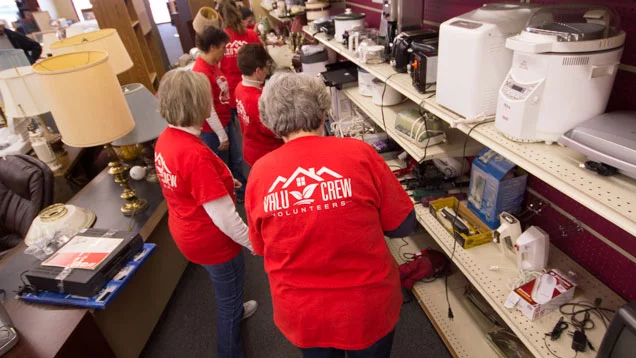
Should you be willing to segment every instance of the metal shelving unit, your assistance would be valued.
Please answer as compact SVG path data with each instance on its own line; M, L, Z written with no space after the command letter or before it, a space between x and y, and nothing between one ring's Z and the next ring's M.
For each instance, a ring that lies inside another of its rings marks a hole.
M459 131L453 130L447 131L447 142L436 145L429 146L426 150L415 145L408 139L394 129L394 125L397 113L405 109L418 107L414 103L410 101L394 106L381 107L374 104L371 98L363 96L359 93L358 87L354 87L344 88L343 93L359 108L372 119L374 123L384 130L394 140L413 158L417 161L429 160L442 157L460 157L463 153L463 144L465 139L465 135ZM471 139L466 146L466 155L476 155L484 146Z
M496 130L493 123L482 125L471 132L471 137L484 145L489 147L543 181L549 184L632 235L636 235L636 180L621 175L610 177L604 177L580 167L585 158L572 150L555 145L519 143L507 139ZM372 74L443 120L452 124L461 117L436 103L434 95L430 94L424 95L418 92L412 85L409 75L396 73L389 64L369 65L360 63L351 52L333 40L328 40L323 33L313 36L319 41ZM459 124L458 128L466 134L472 125ZM307 26L305 32L312 35Z
M499 315L536 357L554 357L546 347L544 339L545 333L550 332L561 315L557 309L535 321L530 321L517 309L507 310L503 305L511 290L508 286L508 281L517 277L516 263L502 255L494 244L487 244L468 249L464 249L457 245L453 256L453 239L450 234L424 206L418 204L416 207L417 219L447 255L453 257L453 262L457 267L489 303ZM624 300L557 248L551 246L548 267L558 269L565 273L571 272L575 274L575 280L578 285L573 302L593 302L596 297L603 297L603 306L614 309L626 303ZM548 338L547 342L553 352L562 357L572 356L571 341L567 335L552 343ZM599 346L606 331L598 318L594 317L595 328L586 332L587 337L595 347ZM594 357L596 353L588 350L584 352L579 352L578 357ZM493 265L508 268L495 271L488 269Z

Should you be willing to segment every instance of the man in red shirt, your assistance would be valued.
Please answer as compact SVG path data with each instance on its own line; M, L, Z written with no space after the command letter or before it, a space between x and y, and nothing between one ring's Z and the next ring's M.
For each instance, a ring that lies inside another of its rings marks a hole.
M264 255L265 268L269 277L276 325L293 344L301 348L304 357L344 357L346 351L354 357L389 358L394 330L399 317L402 301L399 276L396 264L386 245L384 236L403 237L413 229L415 222L413 203L383 160L370 145L358 140L322 136L325 117L330 107L329 93L323 83L317 78L302 74L278 73L267 82L259 101L262 122L285 141L284 145L260 158L252 168L246 192L246 210L248 218L249 238L256 254Z
M246 44L239 50L238 59L238 66L243 75L242 82L237 85L235 92L237 110L243 138L243 153L245 162L252 166L259 158L283 145L283 141L270 130L261 123L258 107L258 101L261 95L264 82L267 75L269 65L272 60L262 44Z

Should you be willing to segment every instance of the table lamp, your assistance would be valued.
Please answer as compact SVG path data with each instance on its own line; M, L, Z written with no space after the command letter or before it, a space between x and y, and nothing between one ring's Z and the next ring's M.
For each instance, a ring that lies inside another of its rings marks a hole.
M9 122L16 134L21 134L20 119L34 117L38 120L46 141L53 146L60 142L60 135L51 133L46 125L40 115L50 111L48 103L39 83L39 79L30 66L24 66L22 67L16 67L0 72L0 90L4 103L6 116L10 118Z
M159 113L159 105L158 100L146 87L139 83L135 83L122 86L122 90L129 108L136 124L134 129L125 136L112 142L112 146L121 146L139 144L145 143L142 154L142 158L147 167L148 174L146 176L147 181L153 183L158 183L158 179L154 166L154 150L152 144L149 142L157 138L167 126L167 122L163 119Z
M111 157L109 172L124 190L120 197L126 201L120 210L123 214L129 216L142 211L147 207L147 201L137 197L135 190L130 187L125 169L119 161L110 143L124 136L134 129L135 123L109 59L109 54L102 51L84 51L58 55L44 60L34 65L33 69L38 75L42 89L49 101L52 114L66 144L76 147L88 147L104 145Z
M25 55L24 51L17 49L5 49L0 51L0 71L16 67L30 66L30 63ZM2 96L0 92L0 103L3 103ZM15 129L10 128L12 132ZM2 115L4 118L4 111Z
M108 53L110 61L116 75L123 73L133 67L133 63L124 45L115 29L103 29L101 30L84 33L61 40L51 44L50 49L51 53L55 56L73 52L92 51L104 51Z

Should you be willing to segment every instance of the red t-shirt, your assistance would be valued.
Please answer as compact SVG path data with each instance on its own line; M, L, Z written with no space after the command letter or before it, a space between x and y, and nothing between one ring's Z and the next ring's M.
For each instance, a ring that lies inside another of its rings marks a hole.
M237 106L237 111L243 137L243 155L245 162L252 166L260 158L264 155L278 148L284 144L283 140L279 138L269 129L262 124L260 117L258 106L258 101L262 92L262 89L250 86L245 86L241 83L238 83L235 93Z
M261 158L252 168L248 182L245 202L249 225L249 238L256 253L264 256L265 269L269 276L276 325L293 344L302 348L313 347L331 347L349 350L357 350L366 348L393 330L397 322L402 302L399 275L396 264L385 242L383 231L397 229L413 209L413 204L384 161L369 145L356 139L310 136L295 139Z
M234 201L233 177L224 163L195 135L173 128L167 128L158 138L155 149L155 164L169 212L169 228L175 242L183 254L189 261L199 264L217 264L226 262L234 258L242 248L222 232L213 222L203 207L202 204L230 195Z
M226 51L220 63L221 69L223 73L227 78L230 88L230 97L231 95L230 103L232 108L235 108L235 101L234 92L236 87L241 81L242 75L238 67L237 60L239 49L244 45L250 43L259 43L260 41L259 36L252 30L247 28L245 34L239 34L228 28L223 29L231 39L226 45Z
M228 81L218 66L209 64L199 56L195 62L192 71L202 73L206 75L210 81L213 103L214 108L223 126L226 127L229 123L231 119L230 104L231 96L222 103L221 100L221 89L217 82L218 78L222 81ZM207 122L208 121L203 121L202 132L212 132L212 130Z

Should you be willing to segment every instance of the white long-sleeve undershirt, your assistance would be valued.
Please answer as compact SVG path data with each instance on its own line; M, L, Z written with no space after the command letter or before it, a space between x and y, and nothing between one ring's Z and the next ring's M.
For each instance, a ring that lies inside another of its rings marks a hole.
M228 137L213 106L212 105L210 116L205 120L217 136L219 140L219 144L228 141Z
M226 235L238 244L247 248L253 253L253 249L251 243L248 238L248 230L247 226L241 218L236 210L235 205L230 196L228 195L203 204L205 210L212 220L215 225Z

